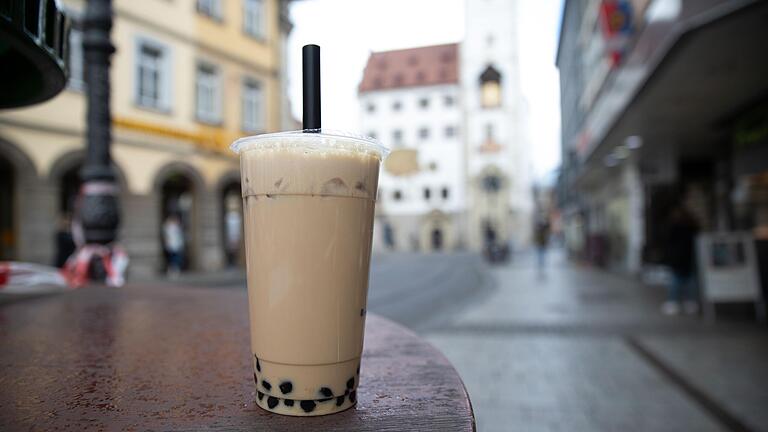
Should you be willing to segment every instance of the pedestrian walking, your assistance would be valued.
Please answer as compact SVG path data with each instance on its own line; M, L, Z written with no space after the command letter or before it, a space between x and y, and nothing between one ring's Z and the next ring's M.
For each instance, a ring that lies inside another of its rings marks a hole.
M698 225L694 217L684 205L680 204L672 212L669 219L668 227L666 253L666 261L672 272L672 282L669 286L667 299L662 306L663 313L670 315L678 314L681 310L689 314L696 314L699 309L695 273L695 242L698 231Z
M537 261L537 269L540 277L545 277L546 259L547 246L549 242L550 228L549 222L546 217L542 215L537 220L534 230L534 241L536 249Z
M169 276L173 278L178 276L182 268L184 249L185 248L183 230L179 216L172 212L166 219L163 224L163 236L167 257L167 271Z

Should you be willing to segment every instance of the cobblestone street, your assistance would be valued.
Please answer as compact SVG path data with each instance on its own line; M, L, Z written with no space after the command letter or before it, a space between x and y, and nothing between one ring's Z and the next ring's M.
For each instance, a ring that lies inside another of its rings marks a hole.
M570 264L557 256L553 256L545 279L538 276L532 259L523 256L507 266L487 269L490 280L475 279L480 285L476 291L461 290L446 277L445 272L464 275L463 283L472 282L471 277L483 264L469 256L407 257L395 255L374 259L370 308L412 327L442 350L459 371L471 396L480 431L689 431L768 430L768 391L765 386L768 368L764 361L768 352L768 339L763 328L750 324L710 323L694 317L664 317L658 310L664 294L662 288L645 286L630 279ZM431 303L430 320L400 309L410 302L408 292L423 290L405 310ZM400 301L381 304L384 291L403 290L390 296ZM446 294L440 301L424 298L438 294L442 288ZM443 308L439 305L453 302L461 308Z

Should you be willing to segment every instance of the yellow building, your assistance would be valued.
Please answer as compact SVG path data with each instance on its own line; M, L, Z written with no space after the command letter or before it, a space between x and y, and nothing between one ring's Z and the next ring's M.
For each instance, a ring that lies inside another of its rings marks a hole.
M112 154L121 187L121 241L131 257L130 277L147 277L165 270L162 223L171 212L180 215L185 231L185 268L210 271L239 261L239 181L238 162L227 147L237 137L290 127L290 112L285 95L285 40L290 29L285 0L196 0L152 1L114 0L115 19L111 38L117 50L112 59L111 105L113 120ZM79 187L79 171L84 159L86 98L84 93L81 19L86 2L69 0L63 2L72 21L70 59L71 79L67 89L51 101L30 108L0 112L0 258L53 264L57 258L57 230L68 225L64 220L71 214L73 199Z

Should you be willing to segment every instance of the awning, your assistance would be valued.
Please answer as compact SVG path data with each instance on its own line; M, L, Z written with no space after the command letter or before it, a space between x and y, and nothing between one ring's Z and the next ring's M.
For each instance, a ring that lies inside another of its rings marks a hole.
M768 97L768 2L760 1L738 8L733 8L718 16L712 14L701 17L681 30L666 54L641 85L630 102L608 130L604 138L587 157L578 184L585 185L600 181L611 168L605 166L604 159L630 136L642 136L643 147L637 151L641 160L648 160L673 157L677 155L714 155L729 142L732 124L736 116Z

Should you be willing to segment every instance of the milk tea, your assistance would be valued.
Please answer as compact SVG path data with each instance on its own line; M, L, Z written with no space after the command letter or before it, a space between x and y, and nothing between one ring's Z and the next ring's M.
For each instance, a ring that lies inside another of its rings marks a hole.
M258 406L282 414L306 416L335 413L355 405L362 352L374 212L380 161L385 150L360 138L322 134L283 133L258 137L240 148L252 354Z

